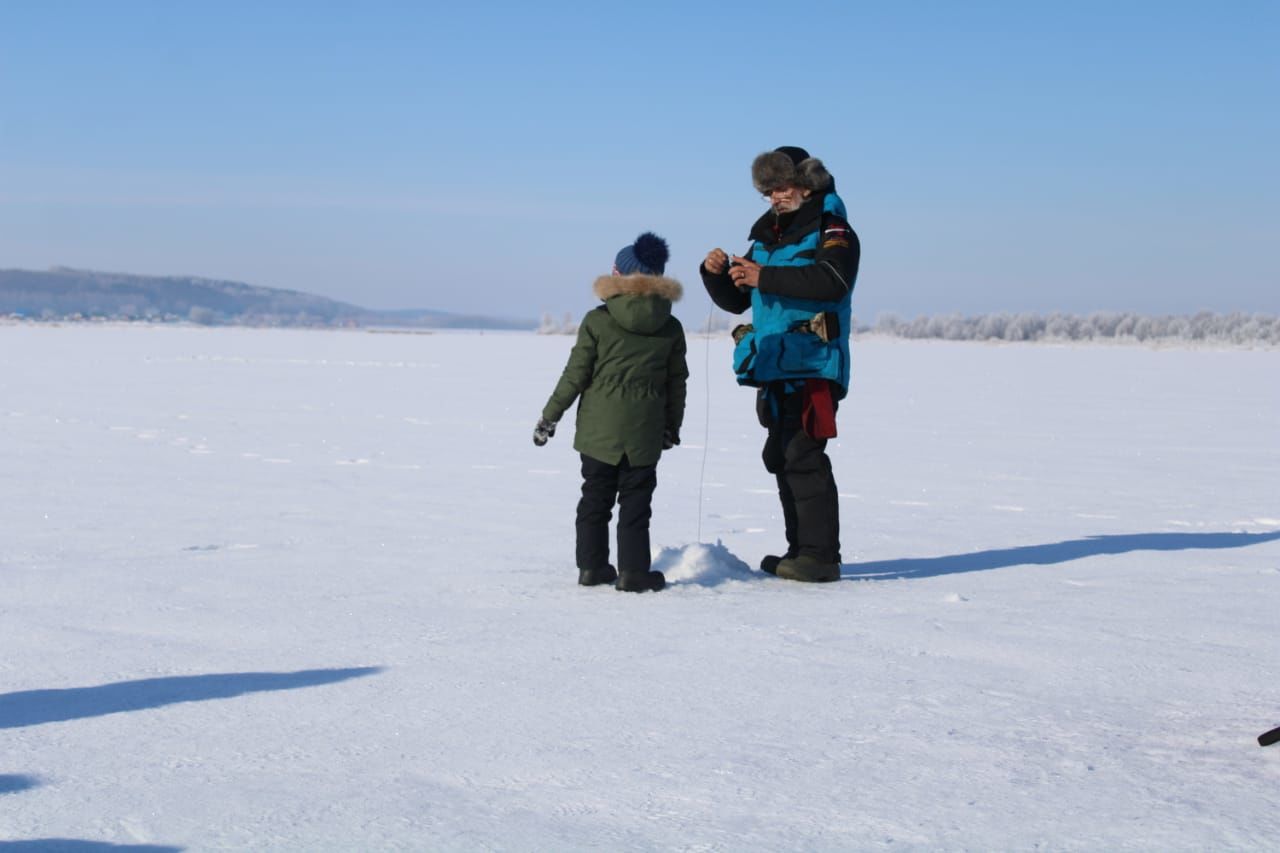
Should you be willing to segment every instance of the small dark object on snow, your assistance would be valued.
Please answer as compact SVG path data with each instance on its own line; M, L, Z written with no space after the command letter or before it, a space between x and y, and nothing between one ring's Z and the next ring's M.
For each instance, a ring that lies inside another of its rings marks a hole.
M776 576L778 567L781 561L785 559L794 559L798 554L789 549L783 556L770 554L761 559L760 568L765 573Z
M1258 741L1260 746L1268 746L1280 742L1280 726L1259 736Z

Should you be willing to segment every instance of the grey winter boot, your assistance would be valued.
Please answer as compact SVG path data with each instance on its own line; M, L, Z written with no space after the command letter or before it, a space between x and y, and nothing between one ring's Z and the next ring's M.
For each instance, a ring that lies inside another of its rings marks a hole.
M784 558L777 563L775 573L778 577L796 581L817 583L838 581L841 577L840 563L826 563L802 554L792 558Z
M617 570L611 565L607 565L603 567L595 569L580 569L578 583L584 586L592 586L612 583L617 580Z

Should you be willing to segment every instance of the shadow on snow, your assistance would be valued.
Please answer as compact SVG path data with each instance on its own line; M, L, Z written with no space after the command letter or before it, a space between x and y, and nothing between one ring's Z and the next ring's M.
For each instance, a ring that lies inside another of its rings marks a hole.
M0 729L15 728L149 709L180 703L232 698L251 693L297 689L329 684L381 672L381 666L339 669L322 669L275 673L236 673L165 677L122 682L91 687L22 691L0 695Z
M922 578L1027 565L1046 565L1063 563L1092 556L1121 554L1137 551L1175 551L1179 550L1239 548L1280 539L1280 530L1263 533L1186 533L1178 532L1135 534L1103 535L1048 544L989 550L963 554L924 558L906 558L844 565L842 578L848 580L881 580Z
M0 840L0 853L53 853L179 853L184 849L180 847L154 845L119 845L110 843L67 839L49 838L7 842Z
M37 777L19 774L0 774L0 795L15 793L25 791L39 786L40 781Z

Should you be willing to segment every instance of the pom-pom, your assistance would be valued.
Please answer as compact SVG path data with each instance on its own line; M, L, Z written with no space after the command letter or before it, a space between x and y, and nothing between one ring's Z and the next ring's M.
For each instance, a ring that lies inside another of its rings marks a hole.
M638 236L633 245L633 251L636 258L646 267L652 270L659 271L663 270L669 258L669 250L666 241L651 232L645 232Z

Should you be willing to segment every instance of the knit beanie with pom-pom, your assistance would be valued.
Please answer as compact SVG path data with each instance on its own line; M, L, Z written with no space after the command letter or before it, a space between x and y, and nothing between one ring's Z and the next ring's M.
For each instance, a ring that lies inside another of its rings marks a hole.
M645 232L638 236L634 243L623 248L616 255L614 265L620 275L640 274L662 275L669 256L669 250L666 241L651 232Z

